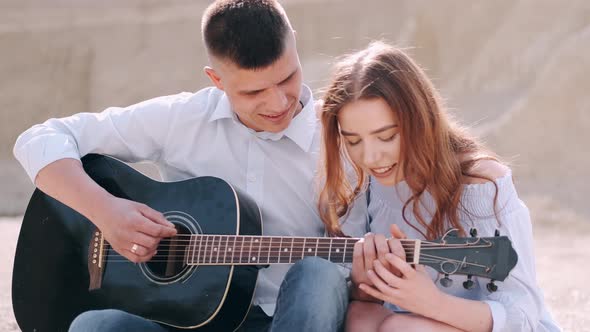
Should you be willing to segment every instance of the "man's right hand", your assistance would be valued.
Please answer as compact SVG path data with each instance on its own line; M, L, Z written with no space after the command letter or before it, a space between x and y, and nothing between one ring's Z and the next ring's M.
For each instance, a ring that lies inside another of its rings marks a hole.
M96 225L103 233L106 239L116 252L133 262L143 262L148 260L155 254L158 244L162 238L176 235L176 231L172 223L168 222L161 213L150 208L146 205L113 196L91 179L84 170L80 161L75 159L64 158L51 163L40 170L36 178L35 183L40 190L82 214Z
M97 213L92 221L102 232L105 238L115 251L135 263L148 261L156 254L156 250L161 239L174 236L177 232L173 224L166 220L162 213L155 210L144 204L112 196L110 196L99 213Z

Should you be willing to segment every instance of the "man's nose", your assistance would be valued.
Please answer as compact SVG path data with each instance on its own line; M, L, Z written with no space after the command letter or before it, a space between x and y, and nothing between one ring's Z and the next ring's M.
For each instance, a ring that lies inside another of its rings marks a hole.
M275 88L271 89L269 99L270 97L269 103L270 109L274 111L279 112L285 111L288 105L288 102L287 93L284 91L279 87L273 87Z

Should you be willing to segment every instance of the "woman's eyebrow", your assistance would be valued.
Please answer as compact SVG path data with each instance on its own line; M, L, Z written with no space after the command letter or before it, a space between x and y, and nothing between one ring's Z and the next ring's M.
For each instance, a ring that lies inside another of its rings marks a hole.
M372 134L376 134L399 126L396 124L391 124L393 125L388 125L375 130L369 133ZM340 133L344 136L359 136L359 134L345 131L341 129Z

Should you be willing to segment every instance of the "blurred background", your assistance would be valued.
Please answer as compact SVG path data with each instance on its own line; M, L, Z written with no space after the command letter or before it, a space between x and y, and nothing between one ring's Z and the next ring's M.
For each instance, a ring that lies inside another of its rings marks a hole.
M585 281L590 254L585 253L590 235L590 187L586 183L590 176L590 95L587 91L590 80L590 2L586 0L412 0L283 0L283 4L298 35L298 47L306 83L321 97L321 88L328 84L331 65L339 55L362 48L375 39L382 39L403 47L422 65L440 90L457 119L483 138L486 144L512 165L516 187L533 215L538 278L554 316L567 331L589 330L590 319L583 314L590 311L590 288ZM18 331L11 309L10 290L12 262L20 223L33 186L11 154L17 135L31 126L52 117L60 117L79 112L96 112L111 106L126 106L152 97L186 91L196 91L210 84L201 70L208 63L200 35L200 18L209 1L183 0L0 0L0 209L0 252L5 263L0 267L0 331Z

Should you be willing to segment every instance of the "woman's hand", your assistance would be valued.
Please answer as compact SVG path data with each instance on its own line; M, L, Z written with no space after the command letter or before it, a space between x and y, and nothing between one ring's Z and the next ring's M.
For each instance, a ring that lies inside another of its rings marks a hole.
M377 302L379 300L370 296L358 289L358 285L363 284L372 285L371 281L368 279L367 272L372 267L372 263L376 258L375 241L375 235L368 233L354 245L353 254L353 258L351 276L352 286L351 295L352 299L364 301L372 301Z
M385 257L389 264L401 273L399 277L390 271L378 260L374 262L374 270L367 271L367 276L371 284L363 283L359 285L360 290L375 298L392 303L414 313L427 317L431 317L438 303L441 303L443 294L436 286L427 273L422 265L418 265L415 269L398 256L391 254L386 254Z
M357 300L372 301L379 301L359 290L357 286L363 283L369 285L373 285L367 275L367 272L374 269L373 263L377 258L385 268L390 269L394 273L400 273L392 266L391 266L385 258L385 255L391 252L405 260L405 252L399 240L401 238L405 238L405 234L395 225L391 225L390 231L393 238L387 240L384 235L368 233L359 242L355 243L353 254L353 261L352 265L351 278L353 285L352 294L352 298Z

